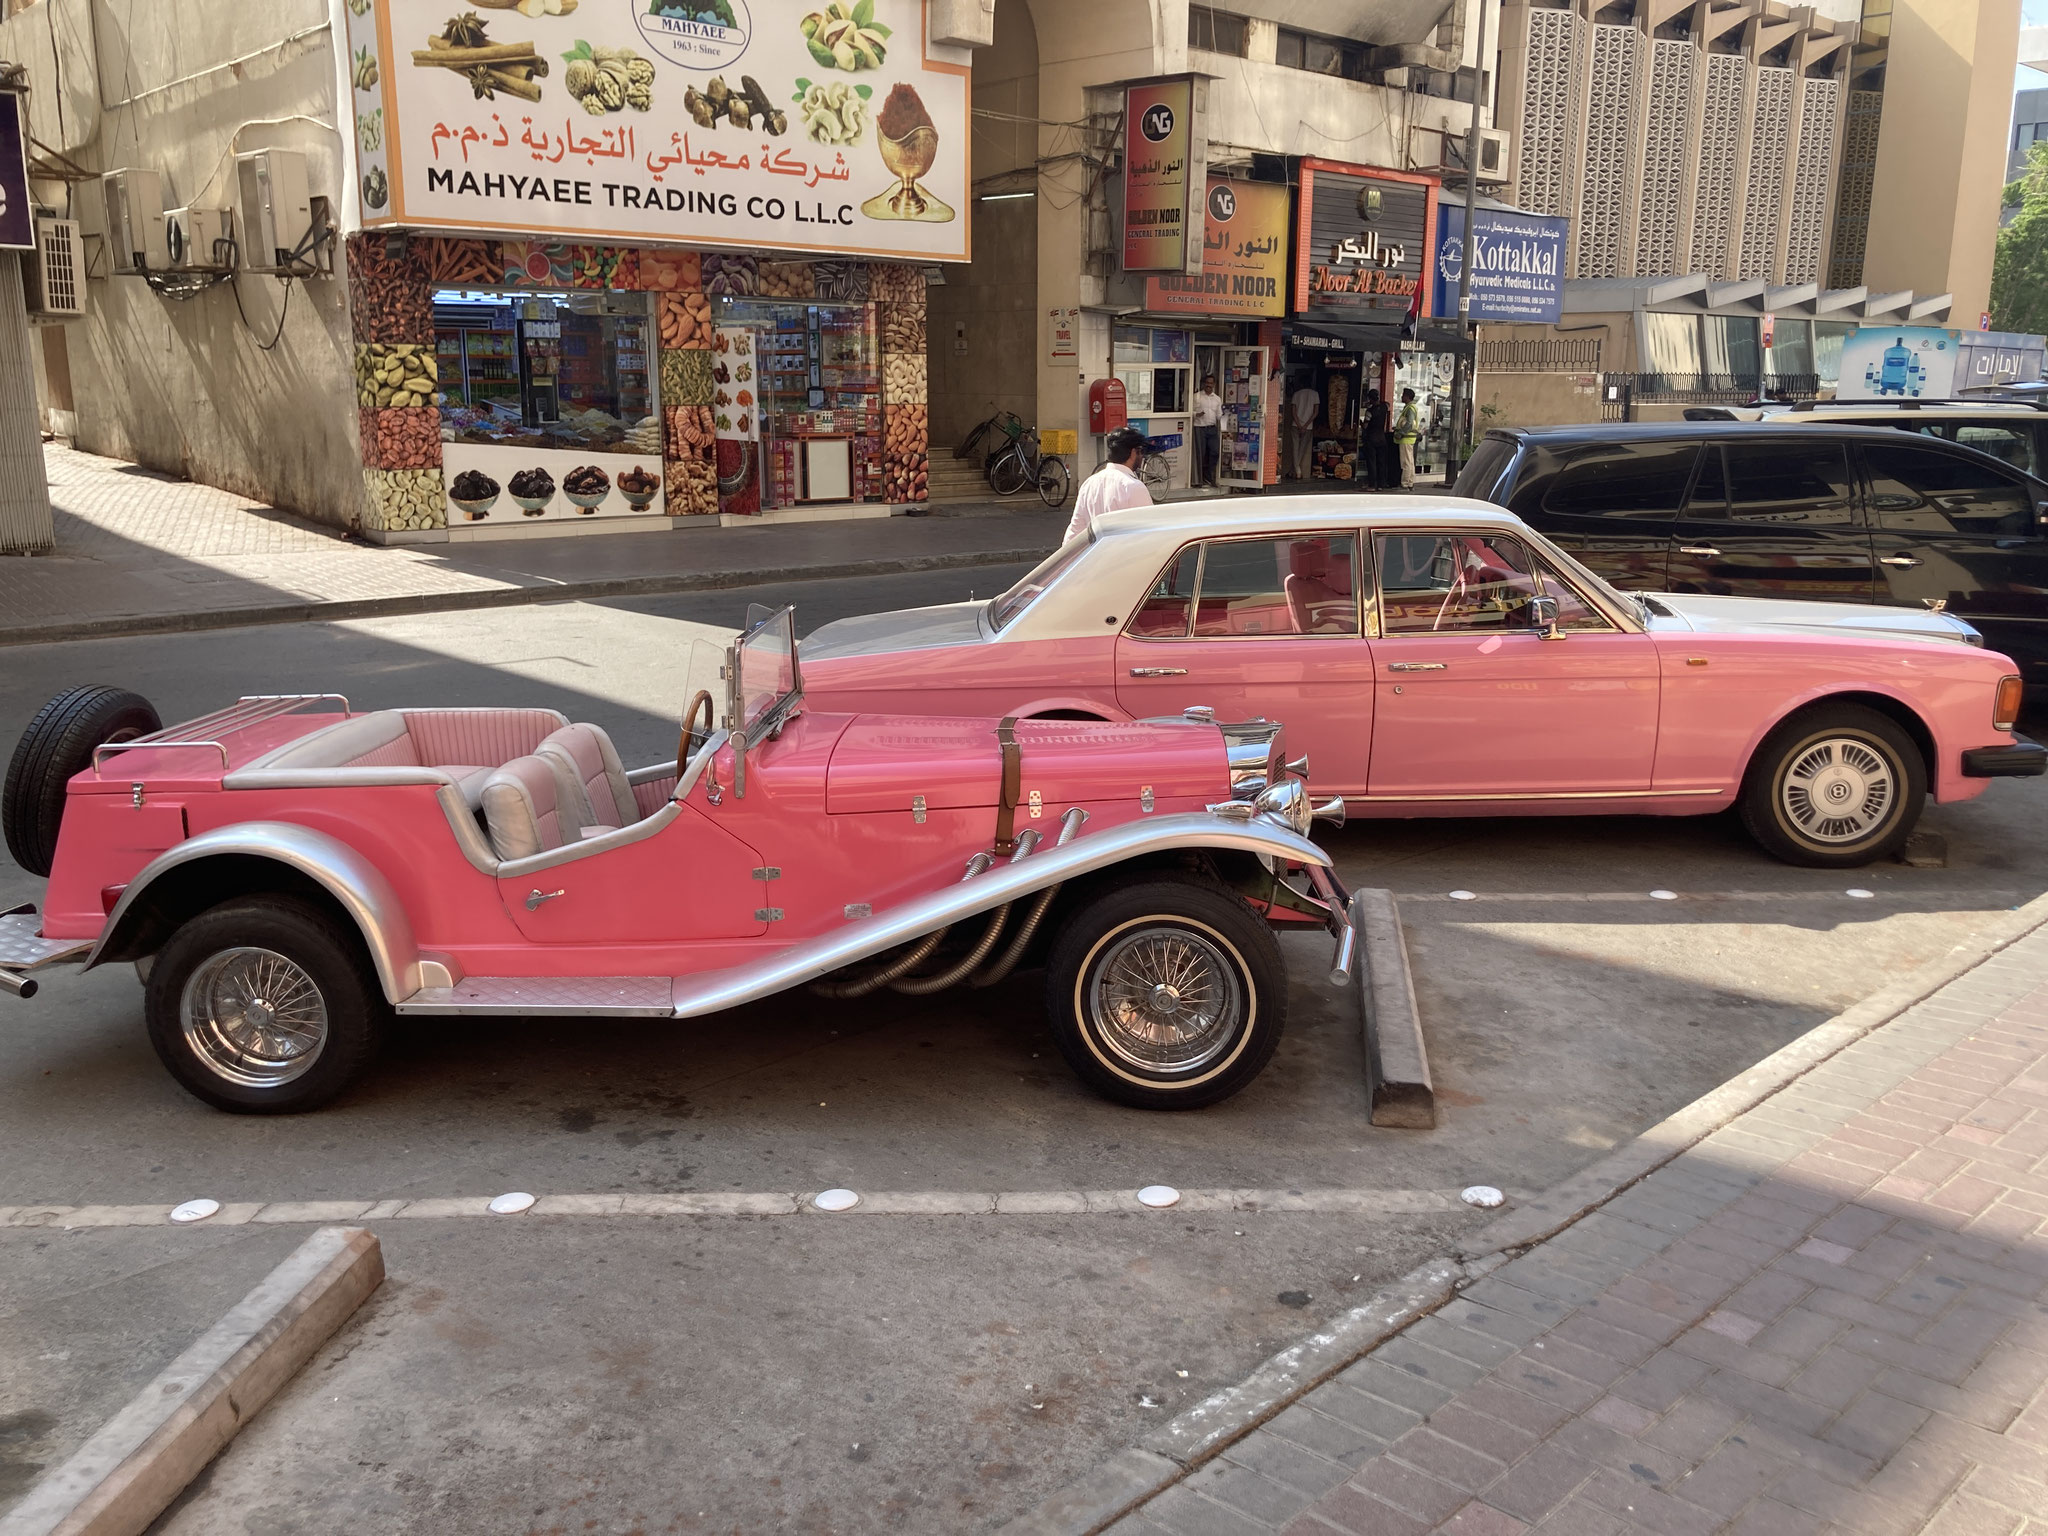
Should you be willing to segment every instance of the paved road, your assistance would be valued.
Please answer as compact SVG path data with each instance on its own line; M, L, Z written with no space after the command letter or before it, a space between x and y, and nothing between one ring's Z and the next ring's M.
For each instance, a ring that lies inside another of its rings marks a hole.
M406 1026L374 1079L339 1107L299 1120L236 1119L206 1111L169 1083L142 1040L131 974L65 978L0 1014L0 1204L406 1199L503 1191L635 1195L675 1191L1127 1191L1149 1182L1253 1192L1252 1208L1068 1214L397 1220L381 1224L393 1279L275 1410L275 1429L230 1453L221 1478L262 1477L263 1503L199 1492L167 1528L184 1532L497 1529L959 1531L1024 1507L1453 1237L1473 1220L1444 1196L1471 1181L1541 1189L2043 886L2040 785L2004 783L1972 805L1930 812L1951 846L1948 869L1885 867L1846 877L1771 865L1722 820L1356 823L1332 839L1345 875L1402 892L1447 1123L1433 1134L1378 1131L1365 1124L1356 1010L1321 984L1322 944L1294 937L1290 1030L1272 1069L1237 1100L1194 1116L1141 1115L1096 1101L1070 1078L1045 1037L1031 977L991 997L826 1005L793 995L692 1025L438 1022ZM689 639L783 593L743 592L16 649L0 685L0 720L10 729L57 687L90 679L139 686L172 718L236 692L341 687L359 707L460 701L551 704L611 728L630 761L670 751ZM234 1299L304 1230L263 1225L173 1232L156 1226L0 1232L0 1506ZM810 585L795 594L802 620L994 590L1004 573L976 571ZM0 864L0 899L34 896L34 882Z

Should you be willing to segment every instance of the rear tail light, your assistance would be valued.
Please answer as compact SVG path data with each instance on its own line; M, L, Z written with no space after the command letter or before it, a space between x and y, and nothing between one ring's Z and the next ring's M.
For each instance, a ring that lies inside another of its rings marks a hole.
M2020 714L2023 686L2021 676L2011 675L2000 679L1997 685L1994 706L1994 729L2001 731L2012 731Z
M124 883L103 886L100 896L103 913L110 915L128 886Z

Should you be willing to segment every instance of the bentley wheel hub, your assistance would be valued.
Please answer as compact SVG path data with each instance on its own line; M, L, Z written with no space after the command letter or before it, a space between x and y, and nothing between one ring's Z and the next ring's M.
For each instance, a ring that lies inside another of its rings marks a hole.
M1812 842L1846 845L1866 838L1883 825L1898 799L1899 788L1892 764L1870 744L1857 736L1825 739L1807 746L1789 765L1780 789L1780 805L1791 827Z

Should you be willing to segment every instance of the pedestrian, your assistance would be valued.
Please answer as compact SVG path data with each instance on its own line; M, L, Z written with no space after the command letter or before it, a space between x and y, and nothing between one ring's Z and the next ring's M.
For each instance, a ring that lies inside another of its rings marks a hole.
M1377 388L1368 389L1366 411L1362 429L1359 461L1368 489L1381 490L1387 488L1386 459L1390 444L1388 407Z
M1153 503L1148 489L1136 472L1147 448L1145 435L1128 425L1109 434L1105 446L1107 456L1103 464L1084 481L1076 497L1076 508L1062 542L1069 542L1089 535L1097 515L1127 508L1148 506Z
M1314 438L1314 425L1321 411L1322 399L1309 376L1304 376L1299 386L1292 394L1289 402L1291 433L1292 479L1303 480L1310 478Z
M1223 401L1216 391L1217 380L1213 374L1204 376L1201 388L1193 397L1193 423L1196 442L1198 484L1218 489L1220 450L1220 423Z
M1415 456L1416 444L1420 434L1420 424L1415 391L1411 388L1404 388L1401 393L1401 406L1392 426L1392 435L1399 453L1399 483L1403 490L1412 489L1416 473Z

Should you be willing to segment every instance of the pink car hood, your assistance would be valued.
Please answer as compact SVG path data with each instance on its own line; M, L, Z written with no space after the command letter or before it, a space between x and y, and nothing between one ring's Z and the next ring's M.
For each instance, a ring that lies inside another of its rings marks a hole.
M1013 727L1022 762L1022 797L1037 790L1047 804L1067 805L1113 799L1134 799L1148 786L1160 801L1193 797L1222 800L1230 793L1223 735L1212 726L1180 723L1142 724L1026 720ZM873 715L857 718L837 740L827 769L826 810L832 814L906 810L913 795L922 796L928 809L994 806L999 798L1002 759L992 720Z

